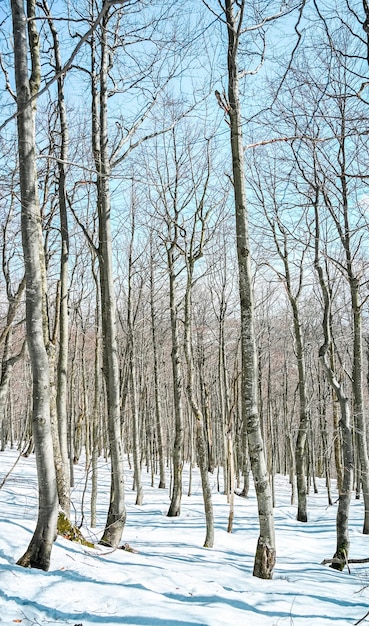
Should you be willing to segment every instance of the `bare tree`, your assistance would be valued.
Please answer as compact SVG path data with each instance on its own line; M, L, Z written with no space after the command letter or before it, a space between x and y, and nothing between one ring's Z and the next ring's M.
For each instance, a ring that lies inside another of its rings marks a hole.
M92 131L93 151L97 174L97 197L99 242L97 250L100 274L102 326L103 364L107 395L108 427L111 460L111 495L106 524L101 543L111 546L117 546L121 538L126 517L124 490L123 455L120 421L120 383L116 326L116 298L114 288L112 250L110 184L110 164L108 128L108 73L110 58L108 40L110 15L109 9L103 17L100 32L100 67L98 72L95 59L96 50L92 47ZM96 82L99 75L99 84Z
M319 355L328 380L335 392L339 402L341 413L340 423L342 435L343 463L343 476L339 491L339 502L336 521L337 544L331 567L342 571L348 560L350 543L349 538L349 515L353 478L353 457L350 400L346 394L343 387L331 365L329 354L332 344L332 339L330 329L330 316L331 300L320 258L321 258L320 245L319 191L317 187L313 201L315 210L315 254L314 265L319 278L319 282L322 293L324 306L322 323L324 336L324 342L320 348Z
M155 275L154 260L155 258L153 246L153 234L151 231L150 236L150 300L151 322L152 343L153 353L153 363L154 393L155 415L156 421L157 443L159 459L159 471L160 475L159 484L159 489L165 489L166 482L165 467L164 444L163 428L162 409L159 391L159 374L158 351L158 345L156 321L155 296Z
M134 485L137 493L136 500L136 505L142 505L143 501L143 491L141 473L141 463L139 427L139 420L137 396L136 365L136 335L135 324L141 296L142 292L142 281L138 289L134 289L133 276L135 271L134 246L134 242L136 222L136 203L134 193L132 193L131 222L131 228L128 257L128 282L127 305L127 355L129 375L128 373L129 383L131 412L132 420L132 429L134 469ZM136 304L134 301L134 292L136 296Z
M192 227L189 234L188 241L184 241L184 250L186 262L187 276L184 303L184 350L187 369L187 384L186 389L189 402L195 421L197 459L200 470L206 521L206 534L204 547L213 547L214 539L214 517L208 471L209 465L204 430L204 418L196 393L194 385L194 367L192 321L192 292L195 279L195 265L202 258L206 241L207 223L211 209L212 202L207 198L211 164L210 163L210 147L208 141L207 152L207 167L202 189L195 173L193 164L190 160L191 175L195 197L195 207Z
M248 436L250 461L257 495L260 529L254 564L254 575L261 578L272 578L276 554L272 496L267 471L258 407L258 379L257 356L254 325L254 305L251 269L249 231L245 182L245 171L241 108L239 90L239 84L241 73L238 63L238 55L241 39L247 30L243 23L246 1L225 0L224 5L220 4L222 11L221 20L225 23L228 41L227 57L228 75L228 90L227 95L216 94L220 106L224 109L230 128L230 142L231 148L236 227L236 236L238 260L241 319L242 390L244 415Z
M37 185L35 143L35 104L30 99L37 95L41 76L39 50L39 36L36 28L35 13L35 1L28 0L26 17L23 0L11 0L13 26L15 75L17 95L17 115L19 168L21 195L22 242L25 266L26 288L26 324L28 347L32 365L33 391L33 432L36 455L39 489L39 512L35 532L25 553L19 560L17 564L48 570L52 546L55 539L58 510L58 502L51 432L50 415L49 364L44 338L43 317L42 309L44 298L42 273L45 272ZM29 54L31 59L31 76L28 75L28 62Z
M55 70L58 75L57 84L58 96L57 105L60 129L60 153L57 161L58 171L58 198L60 222L61 249L60 260L59 291L59 339L57 367L56 404L59 443L61 460L60 481L62 485L58 488L60 505L66 516L70 517L70 485L68 447L67 389L68 359L68 307L69 267L69 230L68 226L66 178L69 139L68 135L67 116L64 89L64 77L62 73L61 47L58 33L50 13L47 1L43 0L43 7L51 30L55 60Z
M307 495L307 440L310 421L305 358L304 333L300 304L304 286L305 258L310 246L310 237L308 225L304 226L308 219L308 213L306 208L297 212L296 216L292 217L294 207L288 205L287 213L278 203L278 183L273 175L276 170L274 161L272 157L270 168L266 163L259 161L252 173L253 178L252 185L254 194L261 206L273 240L278 258L268 261L269 250L265 252L265 263L278 277L285 289L292 313L294 345L298 374L299 421L295 447L295 461L298 503L297 516L297 521L306 522L308 518ZM288 215L284 224L284 213ZM286 199L283 205L287 206Z

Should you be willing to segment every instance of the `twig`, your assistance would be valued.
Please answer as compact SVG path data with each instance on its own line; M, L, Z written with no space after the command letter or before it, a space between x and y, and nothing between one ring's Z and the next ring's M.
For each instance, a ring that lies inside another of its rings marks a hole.
M24 450L20 452L18 457L11 468L10 469L4 477L0 484L0 490L2 489L5 483L15 468L19 461L22 456L23 456Z

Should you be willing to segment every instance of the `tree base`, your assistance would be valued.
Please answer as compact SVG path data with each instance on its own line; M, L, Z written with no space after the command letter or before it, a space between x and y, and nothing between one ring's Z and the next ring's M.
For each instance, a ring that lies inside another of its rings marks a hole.
M276 553L275 549L271 547L259 538L255 556L254 568L253 572L253 576L263 579L272 579L276 560Z
M79 528L73 525L63 512L60 512L58 516L57 529L58 534L69 540L91 548L93 548L94 544L86 540L83 536Z

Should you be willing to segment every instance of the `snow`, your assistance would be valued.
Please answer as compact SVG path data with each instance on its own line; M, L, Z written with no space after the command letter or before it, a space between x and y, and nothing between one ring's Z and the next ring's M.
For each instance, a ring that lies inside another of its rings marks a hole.
M33 456L26 459L22 456L0 491L0 625L59 625L108 626L131 625L154 626L206 625L211 626L334 626L369 622L369 566L351 564L350 571L338 572L321 563L322 559L332 557L335 549L335 520L337 503L329 508L323 480L318 480L319 494L309 494L309 521L305 524L295 522L296 508L290 504L290 488L287 477L275 476L276 501L275 518L277 545L277 560L273 580L261 580L251 576L258 530L255 494L251 489L249 499L235 497L235 516L233 534L227 533L228 507L225 496L216 491L217 475L211 475L215 520L215 548L203 548L205 529L199 473L193 469L192 496L186 496L186 473L181 517L172 519L166 516L169 504L168 491L150 487L151 476L143 471L145 497L143 506L135 506L135 494L131 491L132 473L126 466L127 518L122 543L127 543L135 552L120 549L110 550L97 544L105 523L109 490L109 465L102 459L99 464L98 529L88 528L90 479L86 482L83 462L75 467L75 486L72 493L75 521L82 522L81 501L84 492L84 513L82 529L84 536L96 544L95 548L88 548L58 537L53 548L50 572L22 568L14 564L28 546L37 517L37 489L35 460ZM369 536L362 535L363 503L353 499L350 518L351 558L369 557ZM0 452L0 483L18 457L16 450Z

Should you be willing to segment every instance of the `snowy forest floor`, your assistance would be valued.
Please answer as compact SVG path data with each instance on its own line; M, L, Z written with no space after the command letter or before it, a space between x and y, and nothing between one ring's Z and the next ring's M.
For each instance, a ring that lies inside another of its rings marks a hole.
M202 625L215 626L320 626L369 623L369 569L369 565L351 565L351 571L337 572L320 562L325 558L331 558L335 550L335 519L337 503L329 508L323 479L318 481L319 493L309 495L309 521L305 524L295 522L296 508L290 504L290 488L287 477L275 476L276 499L275 518L277 545L277 561L273 581L254 579L252 573L258 526L255 494L252 488L247 499L236 497L233 534L227 533L228 507L225 495L216 492L217 475L211 475L215 521L215 548L204 549L205 528L199 472L193 469L193 495L187 497L188 467L184 473L184 491L182 513L179 518L167 518L169 492L150 487L151 477L144 471L144 505L137 507L132 487L132 473L126 465L127 521L122 540L136 552L119 549L112 551L102 547L86 548L58 536L55 543L49 572L21 568L15 564L27 547L35 525L37 513L37 488L35 458L22 457L0 491L0 624L6 626L19 623L24 625L112 626L127 625L158 626ZM100 539L106 517L110 479L109 464L99 460L98 529L88 528L90 480L85 491L85 468L83 462L75 467L75 485L72 495L76 524L80 524L85 537L95 543ZM369 557L369 536L362 536L363 503L353 499L350 518L351 558ZM0 453L0 483L17 458L17 452L9 449ZM84 492L84 520L81 515L81 499Z

